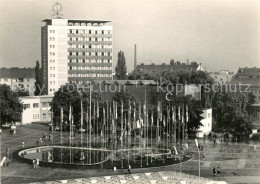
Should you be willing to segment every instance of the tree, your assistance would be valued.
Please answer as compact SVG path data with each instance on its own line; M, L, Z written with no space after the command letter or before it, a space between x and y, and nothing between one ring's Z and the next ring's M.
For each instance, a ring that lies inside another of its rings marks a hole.
M127 69L125 59L124 52L120 51L118 54L118 60L117 65L115 69L116 73L116 76L118 80L125 80L126 78Z
M242 141L243 140L247 141L249 138L249 136L252 132L253 124L253 120L252 116L248 113L249 106L253 103L252 98L252 94L243 92L232 92L224 88L215 94L213 101L213 117L214 117L216 121L216 125L214 128L216 131L227 132L231 133L238 141Z
M0 96L1 100L0 102L1 110L0 119L1 123L4 122L17 122L21 121L21 114L23 111L23 106L19 99L19 96L12 91L8 85L4 84L0 84Z
M41 90L43 86L43 77L42 79L43 74L41 69L40 66L38 59L36 62L35 73L35 90L34 94L37 96L41 95Z
M57 92L55 94L53 99L51 103L51 110L53 113L53 121L56 126L60 124L60 109L62 106L63 110L63 126L69 125L69 113L70 105L72 108L72 112L74 120L74 124L76 128L80 127L81 104L81 100L83 104L84 116L84 121L86 121L85 118L86 112L88 108L89 110L89 97L90 93L89 90L84 90L77 88L77 84L67 84L62 86L61 86ZM101 98L99 93L95 92L92 91L92 115L93 113L92 119L94 119L93 109L94 107L94 102L99 101L101 102ZM102 107L102 103L100 106Z
M138 103L135 97L131 94L127 92L121 91L114 94L113 99L116 103L117 101L118 106L117 110L117 114L121 117L121 99L123 102L123 112L127 114L130 108L129 106L129 102L130 100L130 104L133 110L134 104L135 104L137 112L139 108L138 105ZM121 123L120 118L117 119L117 124L120 125ZM137 119L139 117L138 112L136 115ZM133 118L133 117L134 116L130 117Z
M190 133L196 131L202 124L201 122L202 118L201 114L203 113L201 104L199 100L195 100L191 95L184 96L180 96L172 95L170 99L170 102L175 105L176 109L178 107L182 107L184 104L184 107L188 106L189 116L189 120L187 124L188 133ZM164 104L168 104L169 103L168 101L164 101ZM164 109L164 113L166 113L166 109ZM176 113L178 116L177 110Z

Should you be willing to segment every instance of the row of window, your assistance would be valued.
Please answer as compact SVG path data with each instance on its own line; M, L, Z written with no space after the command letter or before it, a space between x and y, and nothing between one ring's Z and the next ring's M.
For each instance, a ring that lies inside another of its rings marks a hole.
M56 81L50 81L51 86L53 84L54 86L55 82Z
M55 45L49 45L50 48L55 48Z
M68 70L112 70L112 67L110 66L70 66L69 65Z
M68 55L71 56L86 56L84 55L89 56L110 56L113 54L110 52L68 52ZM54 54L55 56L55 53Z
M70 37L69 36L68 41L96 41L94 42L103 41L112 41L112 38L108 38L98 37Z
M68 47L69 48L76 48L74 49L79 48L84 48L82 49L87 48L96 48L100 49L107 48L112 48L112 45L102 45L104 44L100 45L96 45L92 44L93 45L90 44L86 45L88 44L83 45L79 44L77 45L73 44L69 44Z
M55 67L50 67L50 70L55 70Z
M30 79L18 78L20 79L13 79L12 78L13 82L26 82L24 81L29 82L30 82ZM12 79L9 78L2 78L4 79L0 79L0 81L7 82Z
M68 63L110 63L110 59L95 59L97 60L93 59L89 60L90 59L70 59L69 58Z
M78 30L74 29L73 31L72 29L68 31L68 33L79 34L86 34L84 33L88 34L86 33L91 34L109 34L112 32L109 30Z
M39 103L33 103L33 108L38 108L39 107ZM23 104L23 107L26 108L30 108L30 104Z
M91 73L93 74L89 73L87 74L68 74L68 77L112 77L112 74L102 74L96 73L95 74Z
M55 77L55 74L50 74L50 77Z
M50 30L49 29L50 33L55 33L55 30Z
M51 92L55 92L55 88L50 88L49 91Z
M54 59L50 59L50 63L55 63L55 60Z
M50 37L50 41L55 41L55 37Z

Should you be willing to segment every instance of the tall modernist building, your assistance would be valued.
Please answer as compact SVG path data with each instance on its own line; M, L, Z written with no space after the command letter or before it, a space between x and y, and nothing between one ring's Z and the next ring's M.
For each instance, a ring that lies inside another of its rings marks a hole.
M60 86L66 83L71 83L82 84L86 83L92 79L99 80L112 80L112 74L112 26L107 24L111 21L81 20L73 20L58 18L54 19L47 19L42 21L46 23L41 29L42 61L43 77L45 85L44 92L46 94L51 95L58 90Z

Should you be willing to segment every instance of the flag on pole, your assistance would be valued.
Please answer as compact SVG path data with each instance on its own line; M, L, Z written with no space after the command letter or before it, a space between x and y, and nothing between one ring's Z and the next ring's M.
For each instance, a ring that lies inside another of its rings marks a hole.
M115 119L119 118L118 117L117 110L117 102L115 100Z
M61 107L60 112L61 113L60 118L61 124L63 121L63 107Z
M186 122L190 121L189 120L188 107L188 105L186 105Z
M71 123L72 115L72 111L71 106L70 104L69 115L69 120Z
M83 125L83 104L81 100L81 129Z
M185 111L184 113L185 108L183 104L182 113L182 124L184 124L184 123L185 118L184 120L185 115Z
M176 107L172 106L172 120L174 124L176 120L175 118L176 118L175 112L175 108Z
M178 108L178 120L180 121L181 120L180 109L180 105Z
M97 99L97 118L99 118L99 104Z

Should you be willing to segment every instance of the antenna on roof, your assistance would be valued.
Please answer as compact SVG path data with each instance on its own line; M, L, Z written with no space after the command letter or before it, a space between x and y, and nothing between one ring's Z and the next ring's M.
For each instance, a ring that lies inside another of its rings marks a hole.
M58 2L56 2L52 7L53 15L57 17L58 18L62 18L62 16L61 12L63 9L62 5Z

